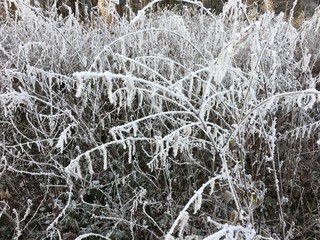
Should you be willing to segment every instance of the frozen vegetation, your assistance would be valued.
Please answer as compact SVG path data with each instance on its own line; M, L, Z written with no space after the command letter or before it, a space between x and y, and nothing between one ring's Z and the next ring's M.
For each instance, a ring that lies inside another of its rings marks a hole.
M137 14L121 18L113 17L112 24L106 24L104 19L97 18L90 23L81 22L72 14L66 18L59 17L54 11L46 13L25 3L20 6L19 19L8 19L0 24L0 239L167 239L320 239L320 134L319 76L320 68L320 9L298 29L294 27L293 11L285 22L283 14L275 15L271 13L247 17L248 8L238 0L230 0L221 14L216 15L194 4L174 9L157 9L151 4Z

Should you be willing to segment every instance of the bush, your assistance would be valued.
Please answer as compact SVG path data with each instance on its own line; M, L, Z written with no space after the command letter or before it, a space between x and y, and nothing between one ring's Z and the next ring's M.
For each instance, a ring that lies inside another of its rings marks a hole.
M0 232L4 239L162 239L203 239L219 239L224 236L233 239L290 239L319 238L319 137L317 130L320 124L317 84L319 77L319 11L298 30L280 16L267 13L249 21L244 16L247 7L239 1L229 1L219 16L204 10L183 8L179 12L168 10L153 12L148 7L131 20L121 18L106 26L101 19L90 26L82 24L72 15L64 19L52 13L45 16L37 8L21 5L21 19L0 24L0 99L1 145Z

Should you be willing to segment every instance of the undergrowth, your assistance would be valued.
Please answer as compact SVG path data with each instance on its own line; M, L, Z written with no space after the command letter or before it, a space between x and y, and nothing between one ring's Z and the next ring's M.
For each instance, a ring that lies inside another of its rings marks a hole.
M251 20L245 17L246 5L234 0L225 5L222 14L215 15L199 7L154 12L152 4L148 5L132 19L118 18L110 26L98 17L91 26L80 22L72 15L64 19L53 13L45 14L38 8L22 3L20 19L8 20L0 24L0 121L1 125L0 196L0 236L4 239L217 239L224 237L232 239L320 239L319 164L319 98L318 85L320 68L319 43L320 10L299 29L293 28L291 19L284 21L283 16L266 13Z

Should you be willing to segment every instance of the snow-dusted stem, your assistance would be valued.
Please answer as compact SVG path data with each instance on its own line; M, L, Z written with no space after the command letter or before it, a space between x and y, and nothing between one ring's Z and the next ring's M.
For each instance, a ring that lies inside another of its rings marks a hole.
M195 211L199 210L200 206L197 205L200 204L201 206L201 202L202 201L198 202L199 197L201 199L202 194L205 188L210 185L212 186L215 182L217 180L223 179L224 177L223 175L219 175L213 178L212 178L202 185L190 199L183 209L180 212L180 213L174 222L171 228L165 237L165 240L170 240L172 239L172 235L177 226L178 226L179 222L183 220L182 218L185 216L186 216L187 211L191 205L191 204L195 203Z
M60 219L64 216L65 216L67 210L70 206L73 193L72 194L73 189L73 185L70 179L67 180L67 181L69 185L68 199L66 204L62 211L60 213L55 219L47 228L47 232L49 232L53 233L56 229L55 225L57 225L58 224Z

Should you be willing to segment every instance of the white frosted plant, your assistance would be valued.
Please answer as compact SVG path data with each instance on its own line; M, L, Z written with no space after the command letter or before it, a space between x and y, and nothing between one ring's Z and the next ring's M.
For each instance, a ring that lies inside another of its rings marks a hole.
M103 239L189 239L193 237L205 239L289 239L300 234L315 238L319 235L301 227L308 223L301 215L316 219L319 215L317 205L317 172L311 168L318 156L319 99L317 67L317 37L309 35L313 30L318 37L319 13L297 30L281 16L267 13L249 21L245 16L248 7L238 0L228 2L221 14L215 15L205 10L199 1L185 1L190 10L178 13L171 9L153 12L161 1L152 1L130 21L124 18L109 26L100 21L89 27L71 15L64 19L53 13L47 17L39 8L23 3L28 19L0 25L0 105L1 139L0 184L5 185L0 202L0 222L10 218L9 226L0 228L7 238L34 237L33 232L40 238L48 237L62 239L72 236L76 239L95 237ZM5 193L10 190L10 198Z

